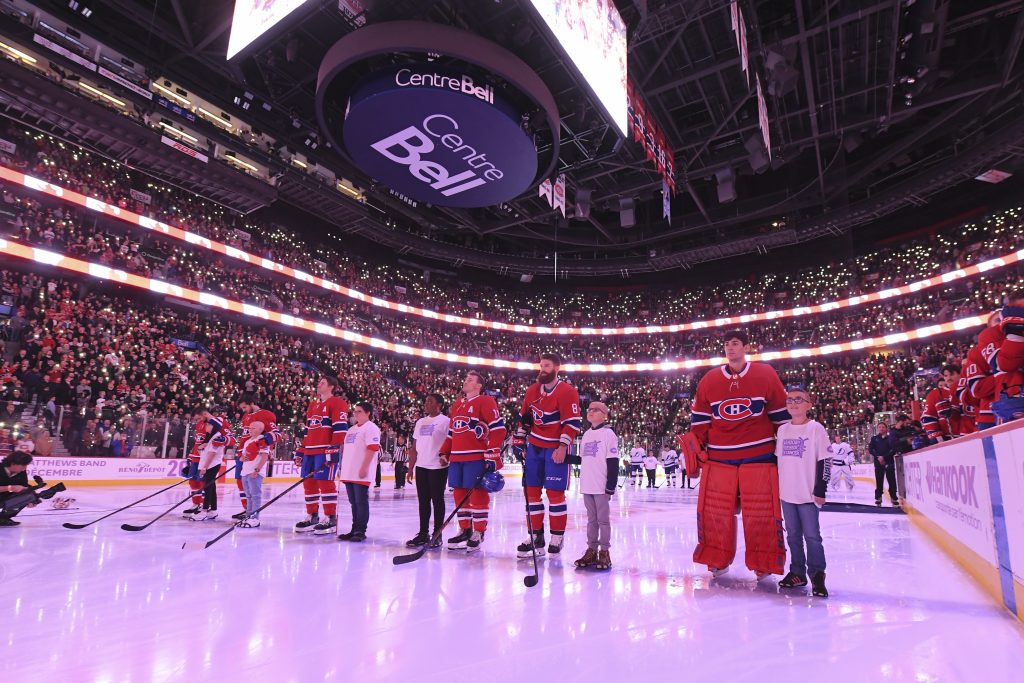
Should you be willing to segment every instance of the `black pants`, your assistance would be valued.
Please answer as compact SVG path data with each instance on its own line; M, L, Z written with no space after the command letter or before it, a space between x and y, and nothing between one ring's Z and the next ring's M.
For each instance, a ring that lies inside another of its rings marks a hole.
M379 487L381 483L382 473L381 465L379 462L376 466L375 481L375 487Z
M404 488L406 481L406 477L408 473L408 466L406 462L395 462L395 488Z
M648 480L648 486L653 487L655 483L656 473L656 469L646 469L646 472Z
M217 511L217 488L216 479L220 472L222 465L219 464L207 469L203 479L204 488L201 490L203 494L203 499L202 508L205 510Z
M898 502L895 469L895 464L880 465L876 460L874 463L875 481L876 479L875 500L881 501L883 493L883 485L887 479L889 493L891 501L895 504Z
M434 516L434 531L439 529L445 517L445 502L444 498L448 474L448 468L432 469L417 467L415 473L415 480L419 505L420 533L424 535L428 535L428 526L432 507Z

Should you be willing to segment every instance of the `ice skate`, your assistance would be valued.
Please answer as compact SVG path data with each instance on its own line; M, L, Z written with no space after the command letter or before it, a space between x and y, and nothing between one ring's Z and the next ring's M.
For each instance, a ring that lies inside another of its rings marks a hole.
M313 531L314 535L320 535L335 534L337 531L336 527L337 525L337 515L330 515L324 520L314 526Z
M468 527L460 529L459 534L448 539L447 546L449 550L465 550L472 535L472 529Z
M294 531L298 533L312 532L317 524L319 523L319 518L317 513L312 513L305 518L294 525Z
M560 552L564 543L564 534L560 534L552 533L551 540L547 549L548 554L555 555L560 554Z
M190 517L191 521L201 522L206 521L212 521L216 519L218 515L217 510L201 510Z
M532 558L535 550L538 557L543 556L546 551L545 540L542 533L535 533L532 542L529 538L517 547L517 555L518 559L527 559Z
M471 536L467 543L466 548L467 553L475 552L480 550L486 532L473 531Z

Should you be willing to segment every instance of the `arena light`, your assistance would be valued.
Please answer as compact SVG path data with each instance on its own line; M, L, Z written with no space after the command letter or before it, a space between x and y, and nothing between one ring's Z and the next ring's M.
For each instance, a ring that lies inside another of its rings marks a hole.
M191 109L192 103L188 99L154 81L151 85L173 99L178 101Z
M18 49L3 42L0 42L0 49L2 49L16 58L27 63L32 64L37 63L37 59L34 57Z
M0 179L23 186L149 230L156 230L165 235L250 264L257 264L278 274L311 284L373 306L419 317L473 327L544 336L602 336L649 335L732 327L787 318L808 316L897 298L986 273L1024 261L1024 248L973 265L939 274L897 287L820 304L737 315L690 322L642 326L602 327L551 327L501 322L448 314L376 297L317 276L309 276L296 269L201 236L85 195L56 184L27 175L18 170L0 165ZM167 130L182 135L188 135L166 126Z
M79 81L79 87L101 98L121 107L125 107L126 106L124 102L100 90L81 81Z
M100 279L111 280L133 287L228 311L261 321L269 321L291 328L299 328L318 335L345 339L360 345L398 355L434 360L439 359L459 365L530 371L535 369L535 363L473 356L414 347L369 336L287 314L278 313L206 292L199 291L68 256L11 240L0 239L0 253ZM819 347L764 352L750 355L751 361L804 359L888 346L892 344L924 339L986 325L987 315L976 315L937 325L931 325L898 333L831 344ZM670 372L714 366L725 363L725 358L716 357L705 359L679 359L668 361L606 364L602 363L567 364L563 367L566 372L601 374L606 373Z
M219 116L200 106L197 109L199 113L203 114L205 118L211 122L223 127L227 130L231 131L234 127L233 125Z
M194 143L198 143L198 139L191 135L175 128L171 125L162 121L158 123L165 131L176 137L186 139Z

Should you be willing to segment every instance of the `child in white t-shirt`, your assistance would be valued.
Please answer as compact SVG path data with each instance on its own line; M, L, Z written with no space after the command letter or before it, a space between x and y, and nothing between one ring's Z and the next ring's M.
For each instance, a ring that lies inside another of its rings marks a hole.
M778 460L779 490L791 559L790 571L778 585L783 588L795 588L807 586L809 572L813 596L828 597L825 585L826 564L819 523L819 510L824 505L830 465L833 455L828 435L824 427L816 421L809 419L808 414L813 405L813 397L802 387L791 387L787 393L787 407L792 419L779 427L776 438L776 455Z

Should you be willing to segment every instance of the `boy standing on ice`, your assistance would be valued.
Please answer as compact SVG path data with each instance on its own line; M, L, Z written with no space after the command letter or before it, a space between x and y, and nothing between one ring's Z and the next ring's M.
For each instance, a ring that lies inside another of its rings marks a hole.
M779 427L776 442L776 455L778 459L779 491L791 560L789 573L777 584L783 588L795 588L807 586L809 571L813 596L828 597L825 585L826 564L819 524L819 510L824 505L833 454L826 429L817 421L809 419L808 413L813 405L813 399L803 386L794 386L787 391L786 406L792 419Z

